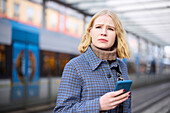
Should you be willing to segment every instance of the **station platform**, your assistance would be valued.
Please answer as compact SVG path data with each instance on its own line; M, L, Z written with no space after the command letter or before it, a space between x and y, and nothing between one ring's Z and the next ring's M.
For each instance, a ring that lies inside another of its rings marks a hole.
M130 80L131 78L134 82L132 88L132 113L170 113L170 78L168 75L161 78L157 78L157 76L153 77L147 76L149 77L144 76L136 77L134 76L130 76ZM26 109L19 110L7 112L5 113L52 113L55 106L55 102L44 105L41 105L33 107L30 107Z
M165 82L156 84L154 84L147 86L139 88L133 89L132 92L132 113L170 113L170 80L169 82Z

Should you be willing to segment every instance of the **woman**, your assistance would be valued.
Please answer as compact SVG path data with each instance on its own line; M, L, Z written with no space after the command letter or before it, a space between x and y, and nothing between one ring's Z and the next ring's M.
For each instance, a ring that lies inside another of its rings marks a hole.
M112 113L122 112L127 113L131 112L131 101L130 92L124 93L125 90L122 89L118 91L114 91L115 86L118 78L128 80L128 74L126 65L120 60L117 58L129 58L129 51L128 46L126 40L126 34L119 19L113 11L104 10L93 16L93 17L79 46L79 50L82 54L68 62L65 67L62 77L58 93L57 101L56 106L54 110L55 113L62 112L64 113L69 112L74 112L78 113L82 112L87 113L97 113L101 112Z

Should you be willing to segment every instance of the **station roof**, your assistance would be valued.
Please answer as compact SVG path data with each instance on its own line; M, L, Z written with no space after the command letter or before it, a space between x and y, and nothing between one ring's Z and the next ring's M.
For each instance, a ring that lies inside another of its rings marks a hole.
M90 16L94 15L95 13L104 9L107 9L112 10L117 14L121 21L126 31L136 34L136 35L152 42L163 46L170 45L170 0L51 0L59 3L76 10L81 13L85 15Z

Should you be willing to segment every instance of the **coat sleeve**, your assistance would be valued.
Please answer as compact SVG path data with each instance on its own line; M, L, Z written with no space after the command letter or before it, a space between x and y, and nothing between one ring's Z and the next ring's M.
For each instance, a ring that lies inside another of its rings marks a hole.
M54 113L78 113L82 112L89 113L99 113L99 98L96 98L92 100L86 100L82 101L81 99L82 95L82 81L78 75L76 70L72 64L70 63L68 63L65 67L65 68L63 72L61 81L59 89L58 94L56 105L54 109Z

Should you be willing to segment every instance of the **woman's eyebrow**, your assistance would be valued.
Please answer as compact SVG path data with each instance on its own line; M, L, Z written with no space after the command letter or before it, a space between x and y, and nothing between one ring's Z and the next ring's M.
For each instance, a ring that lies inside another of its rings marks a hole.
M114 28L116 27L112 25L108 25L108 27L110 27Z
M95 26L97 26L101 25L101 26L105 24L95 24Z
M95 26L103 26L105 24L95 24ZM111 25L106 25L109 27L115 28L115 26Z

